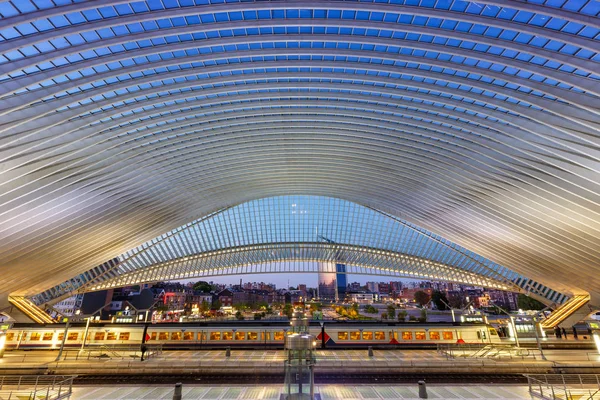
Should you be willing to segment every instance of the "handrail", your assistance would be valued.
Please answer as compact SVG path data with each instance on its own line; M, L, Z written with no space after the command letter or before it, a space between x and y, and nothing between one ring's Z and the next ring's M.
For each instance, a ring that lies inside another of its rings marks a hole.
M52 376L44 375L31 375L29 376L0 376L0 398L4 399L19 398L55 400L67 399L71 397L73 381L76 376L74 375L63 376L59 375Z
M530 357L536 358L536 350L518 348L514 345L510 344L492 344L476 343L454 344L449 344L437 344L437 352L444 355L449 359L458 357L471 358L500 358L504 356L511 359L516 358L524 359Z
M536 375L525 374L528 380L529 391L532 396L548 400L563 399L582 398L588 395L587 400L600 399L600 375L592 374L558 374Z

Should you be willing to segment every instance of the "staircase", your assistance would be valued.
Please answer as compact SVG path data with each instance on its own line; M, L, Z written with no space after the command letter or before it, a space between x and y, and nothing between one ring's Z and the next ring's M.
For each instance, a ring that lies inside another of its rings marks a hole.
M32 320L37 323L44 324L55 323L56 321L45 312L32 302L28 299L22 296L9 296L8 301L15 307Z
M550 314L550 316L541 322L542 328L547 329L553 328L564 322L576 313L581 315L581 319L585 318L585 316L591 312L586 308L581 309L590 301L590 295L575 295Z

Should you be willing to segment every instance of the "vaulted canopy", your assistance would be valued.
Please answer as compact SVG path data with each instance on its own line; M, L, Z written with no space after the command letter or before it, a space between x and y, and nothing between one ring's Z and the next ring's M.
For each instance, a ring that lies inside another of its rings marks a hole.
M1 293L36 294L189 222L248 201L282 195L315 195L346 200L412 223L566 295L589 292L600 296L600 147L599 2L595 0L539 0L528 2L509 0L260 1L200 0L13 0L0 3L0 243Z

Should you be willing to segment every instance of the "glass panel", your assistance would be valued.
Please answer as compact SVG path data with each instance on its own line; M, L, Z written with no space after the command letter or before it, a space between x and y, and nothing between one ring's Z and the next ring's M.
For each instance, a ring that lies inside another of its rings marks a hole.
M375 334L375 340L384 340L386 339L385 334L385 332L381 331L376 331Z
M245 332L235 332L235 340L245 340Z
M284 333L282 332L275 332L273 333L274 337L274 340L277 341L283 341L284 339Z
M412 332L407 331L403 331L405 332L402 332L402 339L405 340L412 340Z
M338 340L347 340L349 339L349 335L348 332L338 332Z
M94 340L97 341L103 341L105 337L105 333L103 332L96 332L94 336Z
M47 341L52 340L52 339L54 335L52 332L47 332L45 333L44 333L43 337L43 341Z
M430 331L429 334L429 338L432 340L440 340L440 332L436 331Z
M156 340L157 338L157 332L152 332L150 335L150 339L148 340Z
M130 332L121 332L119 335L119 340L129 340L130 336Z
M363 332L362 337L363 340L373 340L374 334L373 336L373 332Z
M176 340L181 340L182 335L181 332L171 332L171 340L178 341Z
M197 336L197 340L202 341L206 341L206 333L204 332L198 332ZM211 340L215 340L216 339L212 339L211 337Z
M211 332L210 335L210 340L220 340L221 338L221 333L219 332Z
M68 335L67 340L77 340L78 336L78 332L70 332Z
M256 332L248 332L247 337L248 340L257 340L258 338L258 333Z
M159 332L159 340L163 341L168 340L168 332Z
M426 335L424 331L418 331L416 332L415 333L415 339L418 340L426 340Z
M453 340L453 332L445 331L443 333L443 339L446 340Z
M108 331L106 340L116 340L117 338L117 336L115 332L109 332Z
M195 335L194 336L194 332L184 332L183 336L183 340L193 340Z
M350 340L360 340L360 332L358 331L354 331L350 332Z
M231 332L227 332L227 331L222 333L222 340L232 340L233 338L233 333Z
M10 341L14 340L15 334L11 332L6 334L6 340L8 341Z

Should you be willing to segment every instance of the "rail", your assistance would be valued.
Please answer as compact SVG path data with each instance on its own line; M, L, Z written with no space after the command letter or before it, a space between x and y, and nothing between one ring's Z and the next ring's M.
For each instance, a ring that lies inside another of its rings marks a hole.
M90 358L107 359L132 359L141 358L141 346L137 345L121 346L123 345L109 346L103 346L105 345L86 348L82 350L65 350L63 360L90 360ZM146 345L146 350L143 357L146 359L157 357L163 353L163 344L154 344L152 345Z
M530 394L534 397L546 400L596 400L600 399L600 375L592 374L554 374L550 375L524 375L527 377Z
M43 375L37 376L33 375L23 376L14 376L0 376L0 399L13 400L25 399L46 400L57 400L71 398L73 381L76 376L53 376Z
M458 357L469 358L510 359L520 359L531 358L536 359L540 351L532 349L517 347L513 345L497 344L480 344L476 343L454 344L443 343L437 345L437 352L449 359L454 359Z

